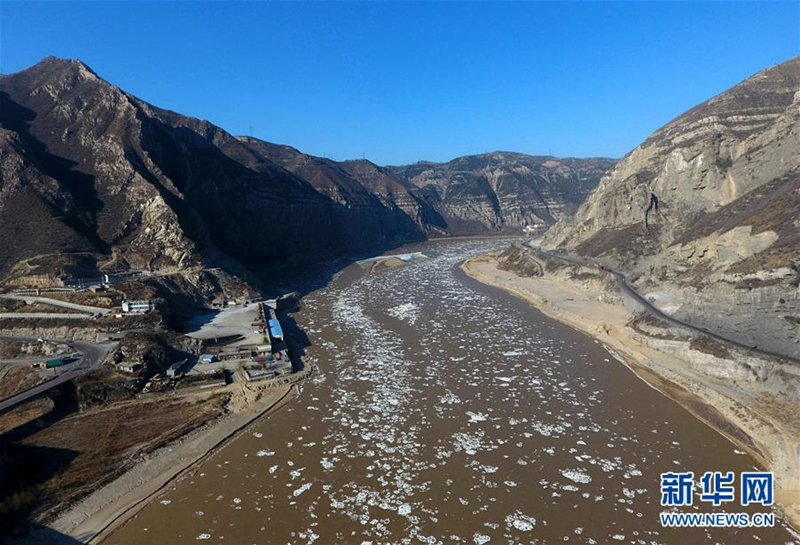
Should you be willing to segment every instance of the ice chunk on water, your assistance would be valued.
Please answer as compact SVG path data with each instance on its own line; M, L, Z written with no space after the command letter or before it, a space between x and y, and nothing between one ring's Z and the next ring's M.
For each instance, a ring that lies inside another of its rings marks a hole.
M565 477L575 482L584 484L592 481L591 477L586 473L580 470L573 470L560 470L560 473Z
M409 302L390 308L387 312L394 317L407 322L413 325L416 322L419 315L419 310L417 305L413 302Z
M466 413L469 417L471 422L479 422L486 421L488 418L485 414L481 413L476 413L469 411Z
M446 394L440 397L440 402L444 404L461 404L461 399L450 391L448 390Z
M536 519L534 517L522 514L519 510L513 514L509 515L505 518L506 525L510 528L512 527L520 531L532 531L536 523Z
M306 491L311 488L312 484L313 483L306 483L297 489L293 491L293 497L297 497L302 494Z

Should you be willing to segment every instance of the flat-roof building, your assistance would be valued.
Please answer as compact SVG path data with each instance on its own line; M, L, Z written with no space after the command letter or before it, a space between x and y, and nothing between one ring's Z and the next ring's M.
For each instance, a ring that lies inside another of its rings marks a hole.
M122 304L122 309L123 313L132 314L143 314L149 312L155 308L154 302L149 300L129 301L125 300Z
M284 341L284 334L281 327L280 322L276 319L271 319L268 321L268 325L270 337L279 341Z

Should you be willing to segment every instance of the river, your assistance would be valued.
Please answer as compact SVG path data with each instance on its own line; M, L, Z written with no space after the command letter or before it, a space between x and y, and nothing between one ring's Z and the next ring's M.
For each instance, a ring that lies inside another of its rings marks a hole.
M365 276L355 264L306 296L294 318L311 341L303 360L319 368L297 399L279 413L259 421L140 512L109 539L110 543L284 543L441 542L576 541L582 543L635 542L787 542L794 539L780 519L772 529L663 529L659 522L659 474L668 471L745 471L755 468L753 459L634 375L598 342L548 318L520 300L468 278L457 267L466 258L508 245L500 240L431 241L401 249L424 252L428 259ZM691 511L709 511L713 508L696 501ZM747 511L736 504L727 511Z

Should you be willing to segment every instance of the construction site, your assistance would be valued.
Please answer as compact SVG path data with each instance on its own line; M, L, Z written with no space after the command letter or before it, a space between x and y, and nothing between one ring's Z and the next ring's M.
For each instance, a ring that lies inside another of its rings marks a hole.
M180 276L130 274L66 280L47 286L8 286L0 289L0 333L10 344L29 343L26 352L0 358L3 367L16 367L20 371L26 370L36 388L32 391L18 391L0 401L7 410L62 383L101 368L113 373L114 379L130 385L137 396L149 397L161 393L191 392L200 389L211 391L231 384L259 381L257 388L286 383L280 379L302 369L302 365L292 361L278 312L279 303L288 296L264 301L257 293L241 291L219 291L213 300L196 299L187 304L165 288L182 281ZM190 290L180 284L181 294Z
M204 341L205 351L193 364L189 364L183 373L191 376L224 372L245 381L269 379L289 374L295 369L289 354L283 329L277 314L278 300L273 300L249 302L242 305L235 305L214 314L212 319L185 335ZM199 321L207 317L200 316Z

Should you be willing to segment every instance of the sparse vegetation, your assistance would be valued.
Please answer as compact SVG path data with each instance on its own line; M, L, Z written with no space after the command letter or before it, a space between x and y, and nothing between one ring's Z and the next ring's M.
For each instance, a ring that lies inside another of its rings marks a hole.
M6 443L6 471L17 476L13 481L5 480L1 496L5 499L0 505L0 518L4 512L10 517L25 515L37 520L45 520L59 508L72 503L124 472L139 458L219 416L224 412L225 396L214 395L204 398L173 398L148 401L120 401L70 415L41 427L34 425L22 425L6 433L16 438L13 445ZM10 522L21 522L18 518Z
M730 359L731 355L728 349L719 342L705 335L700 335L692 339L690 343L690 349L709 354L722 359Z

